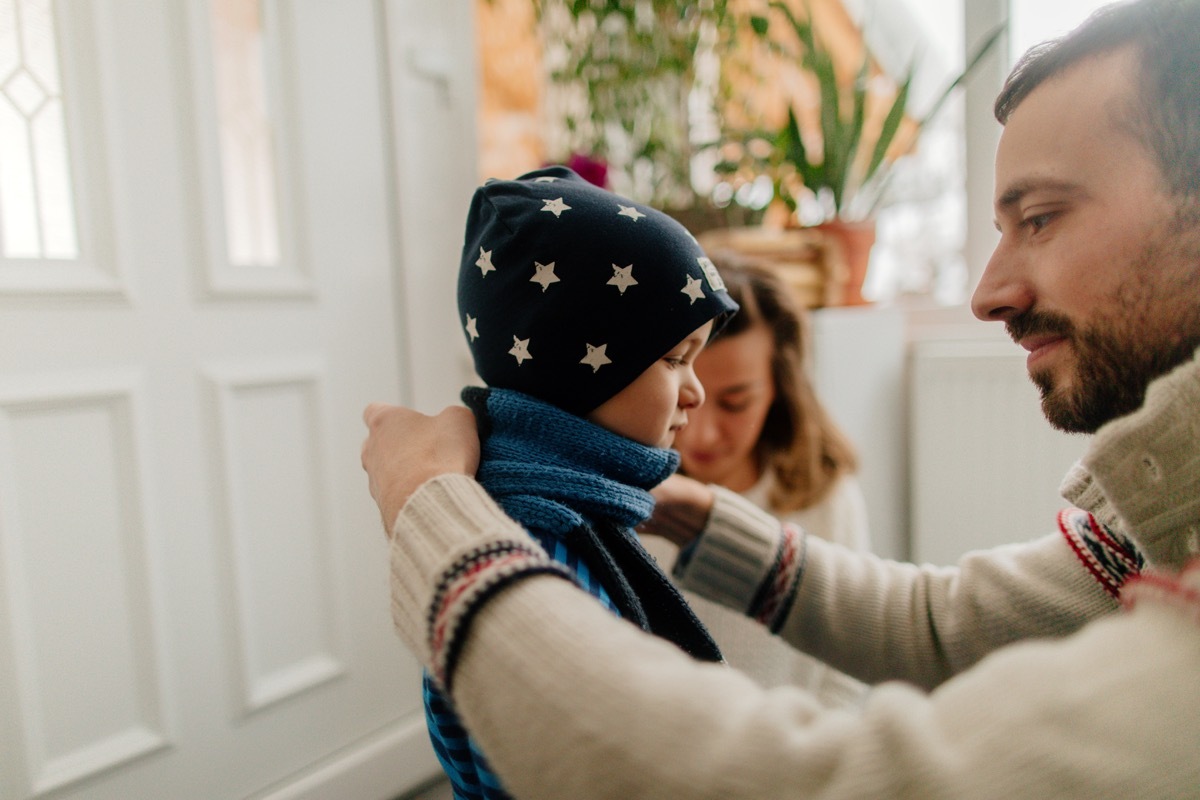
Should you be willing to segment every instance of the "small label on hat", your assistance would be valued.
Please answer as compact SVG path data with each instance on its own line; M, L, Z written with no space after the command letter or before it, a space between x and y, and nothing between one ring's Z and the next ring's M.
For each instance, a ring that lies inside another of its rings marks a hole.
M716 267L710 259L706 257L699 257L697 260L712 291L726 291L726 287Z

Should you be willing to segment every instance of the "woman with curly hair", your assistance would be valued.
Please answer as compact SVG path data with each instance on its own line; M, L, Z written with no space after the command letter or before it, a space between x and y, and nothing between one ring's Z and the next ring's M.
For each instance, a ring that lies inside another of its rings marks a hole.
M789 288L772 272L731 251L710 252L730 294L742 307L696 359L695 370L708 395L704 405L690 412L688 426L678 433L675 444L681 455L681 474L738 492L783 521L797 525L814 535L861 551L868 548L866 505L855 474L857 459L854 447L821 403L809 375L810 327L806 312L798 305ZM834 706L860 700L863 685L788 646L752 620L691 594L687 597L719 643L727 660L768 687L788 683L804 686ZM675 559L674 547L660 538L645 536L647 547L667 565Z

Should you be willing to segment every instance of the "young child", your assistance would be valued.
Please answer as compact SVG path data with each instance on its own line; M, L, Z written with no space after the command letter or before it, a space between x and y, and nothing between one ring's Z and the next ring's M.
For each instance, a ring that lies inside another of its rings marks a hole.
M478 480L511 516L527 527L557 563L612 612L674 643L698 659L721 661L718 649L690 608L639 542L632 528L650 516L654 500L648 491L675 471L679 456L670 448L689 411L704 402L692 364L715 328L736 310L715 269L693 237L669 216L595 187L565 167L549 167L510 181L491 180L476 191L468 215L458 288L459 310L476 369L488 388L468 387L462 397L477 417L482 445ZM427 720L435 750L459 798L508 797L429 674L424 680Z

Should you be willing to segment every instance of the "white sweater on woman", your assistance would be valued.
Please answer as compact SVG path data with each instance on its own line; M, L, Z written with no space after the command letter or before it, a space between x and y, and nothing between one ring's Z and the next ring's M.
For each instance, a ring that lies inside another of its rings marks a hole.
M684 594L717 643L727 663L748 675L763 687L791 685L806 689L829 707L852 707L862 702L867 686L796 649L744 614L741 608L729 608L685 588ZM821 501L809 507L777 516L778 522L794 524L810 535L859 551L868 551L869 539L866 504L858 479L852 475L841 476ZM679 548L658 536L642 536L642 542L667 571L674 569ZM758 482L740 495L761 509L770 509L768 495L775 479L768 471Z

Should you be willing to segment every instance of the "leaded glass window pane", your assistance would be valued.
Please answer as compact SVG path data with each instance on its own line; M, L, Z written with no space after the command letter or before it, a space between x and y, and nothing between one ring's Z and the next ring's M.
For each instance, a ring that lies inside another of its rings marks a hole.
M0 0L0 235L4 257L16 259L76 259L79 255L73 189L52 5L49 0Z

